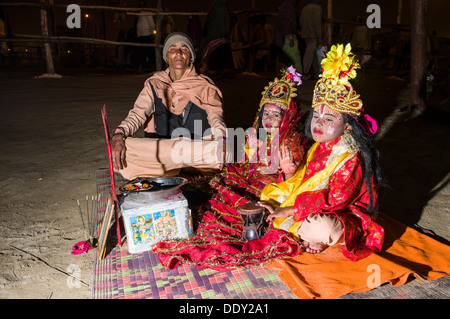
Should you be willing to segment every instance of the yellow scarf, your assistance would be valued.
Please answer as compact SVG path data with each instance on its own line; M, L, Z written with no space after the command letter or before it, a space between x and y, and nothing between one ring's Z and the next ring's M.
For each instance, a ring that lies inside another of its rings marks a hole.
M285 207L294 206L297 196L304 192L325 189L329 188L329 178L359 151L359 147L350 134L344 134L341 139L333 148L326 166L323 170L317 173L307 180L303 182L307 167L314 156L314 153L320 143L315 143L310 149L300 165L295 175L291 178L278 184L272 183L266 186L262 191L260 199L267 202L275 207ZM276 218L273 224L275 228L282 229L291 233L294 237L298 239L297 230L301 223L293 221L293 215L286 218Z

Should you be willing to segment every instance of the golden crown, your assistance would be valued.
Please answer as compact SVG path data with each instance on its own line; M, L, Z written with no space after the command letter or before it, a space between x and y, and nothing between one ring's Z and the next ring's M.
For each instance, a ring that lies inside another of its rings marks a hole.
M362 101L349 82L345 85L339 83L335 84L332 80L323 77L317 81L314 89L314 93L312 105L313 108L319 105L325 104L330 108L338 112L349 113L358 116L360 115L360 110L363 105Z
M286 111L289 107L290 103L292 99L297 96L296 92L297 88L293 87L300 84L301 84L300 75L295 70L292 66L290 68L281 70L282 75L281 79L276 78L265 87L263 92L261 93L263 96L260 102L259 106L260 110L265 103L272 103L276 104Z
M323 71L315 86L312 104L313 107L323 104L338 112L349 113L358 116L363 105L362 101L349 82L349 79L353 79L356 75L355 69L360 67L354 56L351 52L351 46L349 42L345 47L341 44L333 45L325 58L321 62Z

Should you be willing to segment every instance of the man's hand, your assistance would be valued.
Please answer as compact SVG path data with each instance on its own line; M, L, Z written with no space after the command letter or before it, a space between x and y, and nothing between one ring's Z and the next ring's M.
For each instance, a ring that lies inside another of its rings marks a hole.
M226 164L227 163L231 163L232 161L232 153L227 151L227 144L225 139L220 139L222 140L218 140L217 151L217 159L220 164L219 168L222 169Z
M117 134L112 136L111 143L111 150L113 162L113 165L116 170L120 170L124 168L125 166L125 157L126 149L124 141L123 136L122 134Z

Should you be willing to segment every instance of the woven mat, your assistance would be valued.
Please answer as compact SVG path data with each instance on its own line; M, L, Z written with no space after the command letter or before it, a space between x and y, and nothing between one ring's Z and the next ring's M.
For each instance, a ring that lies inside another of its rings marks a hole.
M99 262L95 255L94 276L93 297L97 299L133 299L137 298L170 299L186 298L199 299L296 299L296 297L277 277L278 272L270 270L263 266L259 266L243 269L237 269L229 271L216 271L209 269L200 269L193 266L182 265L172 270L162 267L156 254L148 251L136 254L128 253L126 242L120 247L114 244L118 242L114 236L115 226L113 224L107 242L107 256ZM103 216L106 206L107 197L111 189L108 169L96 171L97 192L100 196L100 202L98 208L99 220ZM117 186L123 181L120 176L115 175ZM123 230L122 237L126 236Z

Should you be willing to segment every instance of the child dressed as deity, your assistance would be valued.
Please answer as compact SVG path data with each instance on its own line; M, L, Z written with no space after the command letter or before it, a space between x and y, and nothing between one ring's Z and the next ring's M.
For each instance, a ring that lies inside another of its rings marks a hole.
M370 135L376 133L376 122L364 112L361 101L348 80L356 76L356 69L359 65L352 54L350 44L342 45L333 46L322 62L323 72L315 87L311 111L305 125L306 134L312 137L315 142L294 174L287 174L284 181L267 185L262 192L260 205L267 208L270 213L267 219L275 228L286 230L294 236L309 253L319 253L329 246L340 245L342 253L348 258L355 261L381 249L385 230L374 221L377 214L378 190L381 180L381 171L378 165L378 153L372 144ZM282 150L282 163L289 163L292 159L288 152Z
M295 99L297 87L301 82L300 76L292 66L283 71L280 79L276 78L263 90L257 114L252 126L249 130L242 148L241 156L237 163L230 163L210 182L220 193L222 184L241 194L256 200L260 197L262 189L269 183L276 182L280 173L289 174L294 172L305 153L306 142L303 138L301 125L303 114ZM292 161L281 163L279 155L281 150L290 154Z

